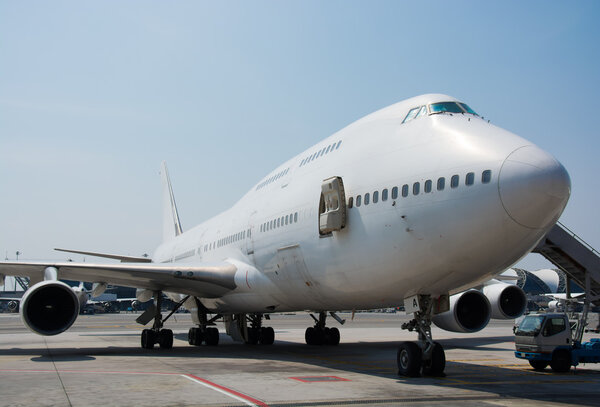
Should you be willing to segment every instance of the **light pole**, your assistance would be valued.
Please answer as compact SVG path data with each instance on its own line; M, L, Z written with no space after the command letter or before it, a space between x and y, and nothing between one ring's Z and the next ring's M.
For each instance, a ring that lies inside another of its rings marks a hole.
M20 251L16 251L16 259L18 262L18 258L21 253Z

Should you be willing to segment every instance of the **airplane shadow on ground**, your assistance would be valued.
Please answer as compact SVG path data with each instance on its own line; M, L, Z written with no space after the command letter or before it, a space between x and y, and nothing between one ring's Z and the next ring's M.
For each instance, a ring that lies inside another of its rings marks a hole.
M438 386L442 389L454 388L473 391L472 395L465 396L461 394L449 397L458 400L526 399L534 401L575 402L579 405L598 405L598 391L593 389L600 389L600 371L581 369L564 374L554 374L548 369L543 372L536 372L527 365L516 359L508 365L505 356L503 362L494 363L493 356L486 356L488 352L507 351L506 347L496 347L495 345L512 341L512 336L447 339L438 340L447 352L454 349L473 350L473 361L449 359L446 365L446 377L405 378L397 376L396 357L398 341L342 343L338 346L310 346L300 343L277 340L273 346L235 344L227 335L220 334L221 345L214 347L205 346L195 347L187 345L187 333L176 333L174 348L169 350L146 350L139 347L120 347L116 346L85 348L63 348L52 346L48 348L24 349L18 348L0 349L0 355L14 355L31 356L30 360L39 364L67 362L91 361L103 356L169 358L183 358L182 364L186 363L186 359L202 358L202 363L190 365L200 373L213 369L237 369L244 373L273 373L280 372L287 377L304 376L336 376L344 378L348 373L366 375L396 380L399 385L406 384L414 386ZM431 400L431 396L421 399L417 393L409 398L414 402ZM138 336L140 333L124 334L113 334L107 333L100 336ZM431 395L431 387L426 392Z

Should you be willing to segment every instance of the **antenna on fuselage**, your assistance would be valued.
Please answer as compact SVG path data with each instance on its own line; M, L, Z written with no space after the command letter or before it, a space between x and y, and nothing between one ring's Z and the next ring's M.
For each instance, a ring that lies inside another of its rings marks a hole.
M163 241L167 241L172 239L182 233L182 229L170 180L166 163L164 160L161 165L161 172L163 209Z

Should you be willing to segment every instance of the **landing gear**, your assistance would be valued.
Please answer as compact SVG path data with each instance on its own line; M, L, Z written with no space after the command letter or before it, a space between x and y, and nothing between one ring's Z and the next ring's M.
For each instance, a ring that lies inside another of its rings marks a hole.
M247 318L251 325L251 326L247 328L247 336L245 339L245 343L249 345L254 345L258 344L265 345L273 345L275 336L273 327L263 327L262 322L263 314L253 314Z
M141 347L145 349L153 349L155 344L159 344L161 349L171 349L173 346L173 332L169 329L163 329L163 324L172 314L172 313L163 321L161 312L162 292L156 291L154 294L154 302L153 306L154 314L153 318L154 320L153 328L143 330L141 336Z
M433 312L433 302L430 295L418 295L418 309L414 314L414 319L409 322L402 325L402 329L406 329L410 331L418 331L419 335L418 343L410 342L403 342L400 346L397 354L398 374L404 376L413 377L417 377L422 374L428 376L444 376L444 372L446 360L443 348L439 343L433 341L431 333L431 320Z
M310 314L316 323L314 327L307 328L305 332L305 340L308 345L328 345L337 346L340 341L340 333L338 329L334 327L332 328L325 327L326 317L326 312L320 311L318 320L314 315Z
M214 325L214 321L221 317L221 315L217 315L208 321L208 311L196 297L195 300L197 309L196 313L197 321L199 327L193 327L188 330L188 344L195 346L200 346L204 343L209 346L217 346L219 342L219 332L217 328L209 325Z

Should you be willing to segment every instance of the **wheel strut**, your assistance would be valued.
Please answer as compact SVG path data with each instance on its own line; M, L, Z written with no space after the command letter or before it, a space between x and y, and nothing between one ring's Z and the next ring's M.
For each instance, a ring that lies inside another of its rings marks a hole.
M433 302L430 295L418 295L418 309L414 314L414 319L406 323L402 324L402 329L418 332L418 341L416 344L411 342L405 342L400 345L397 355L398 371L399 375L414 377L421 374L429 376L443 376L445 367L445 354L442 345L433 341L431 333L431 326L433 310Z

